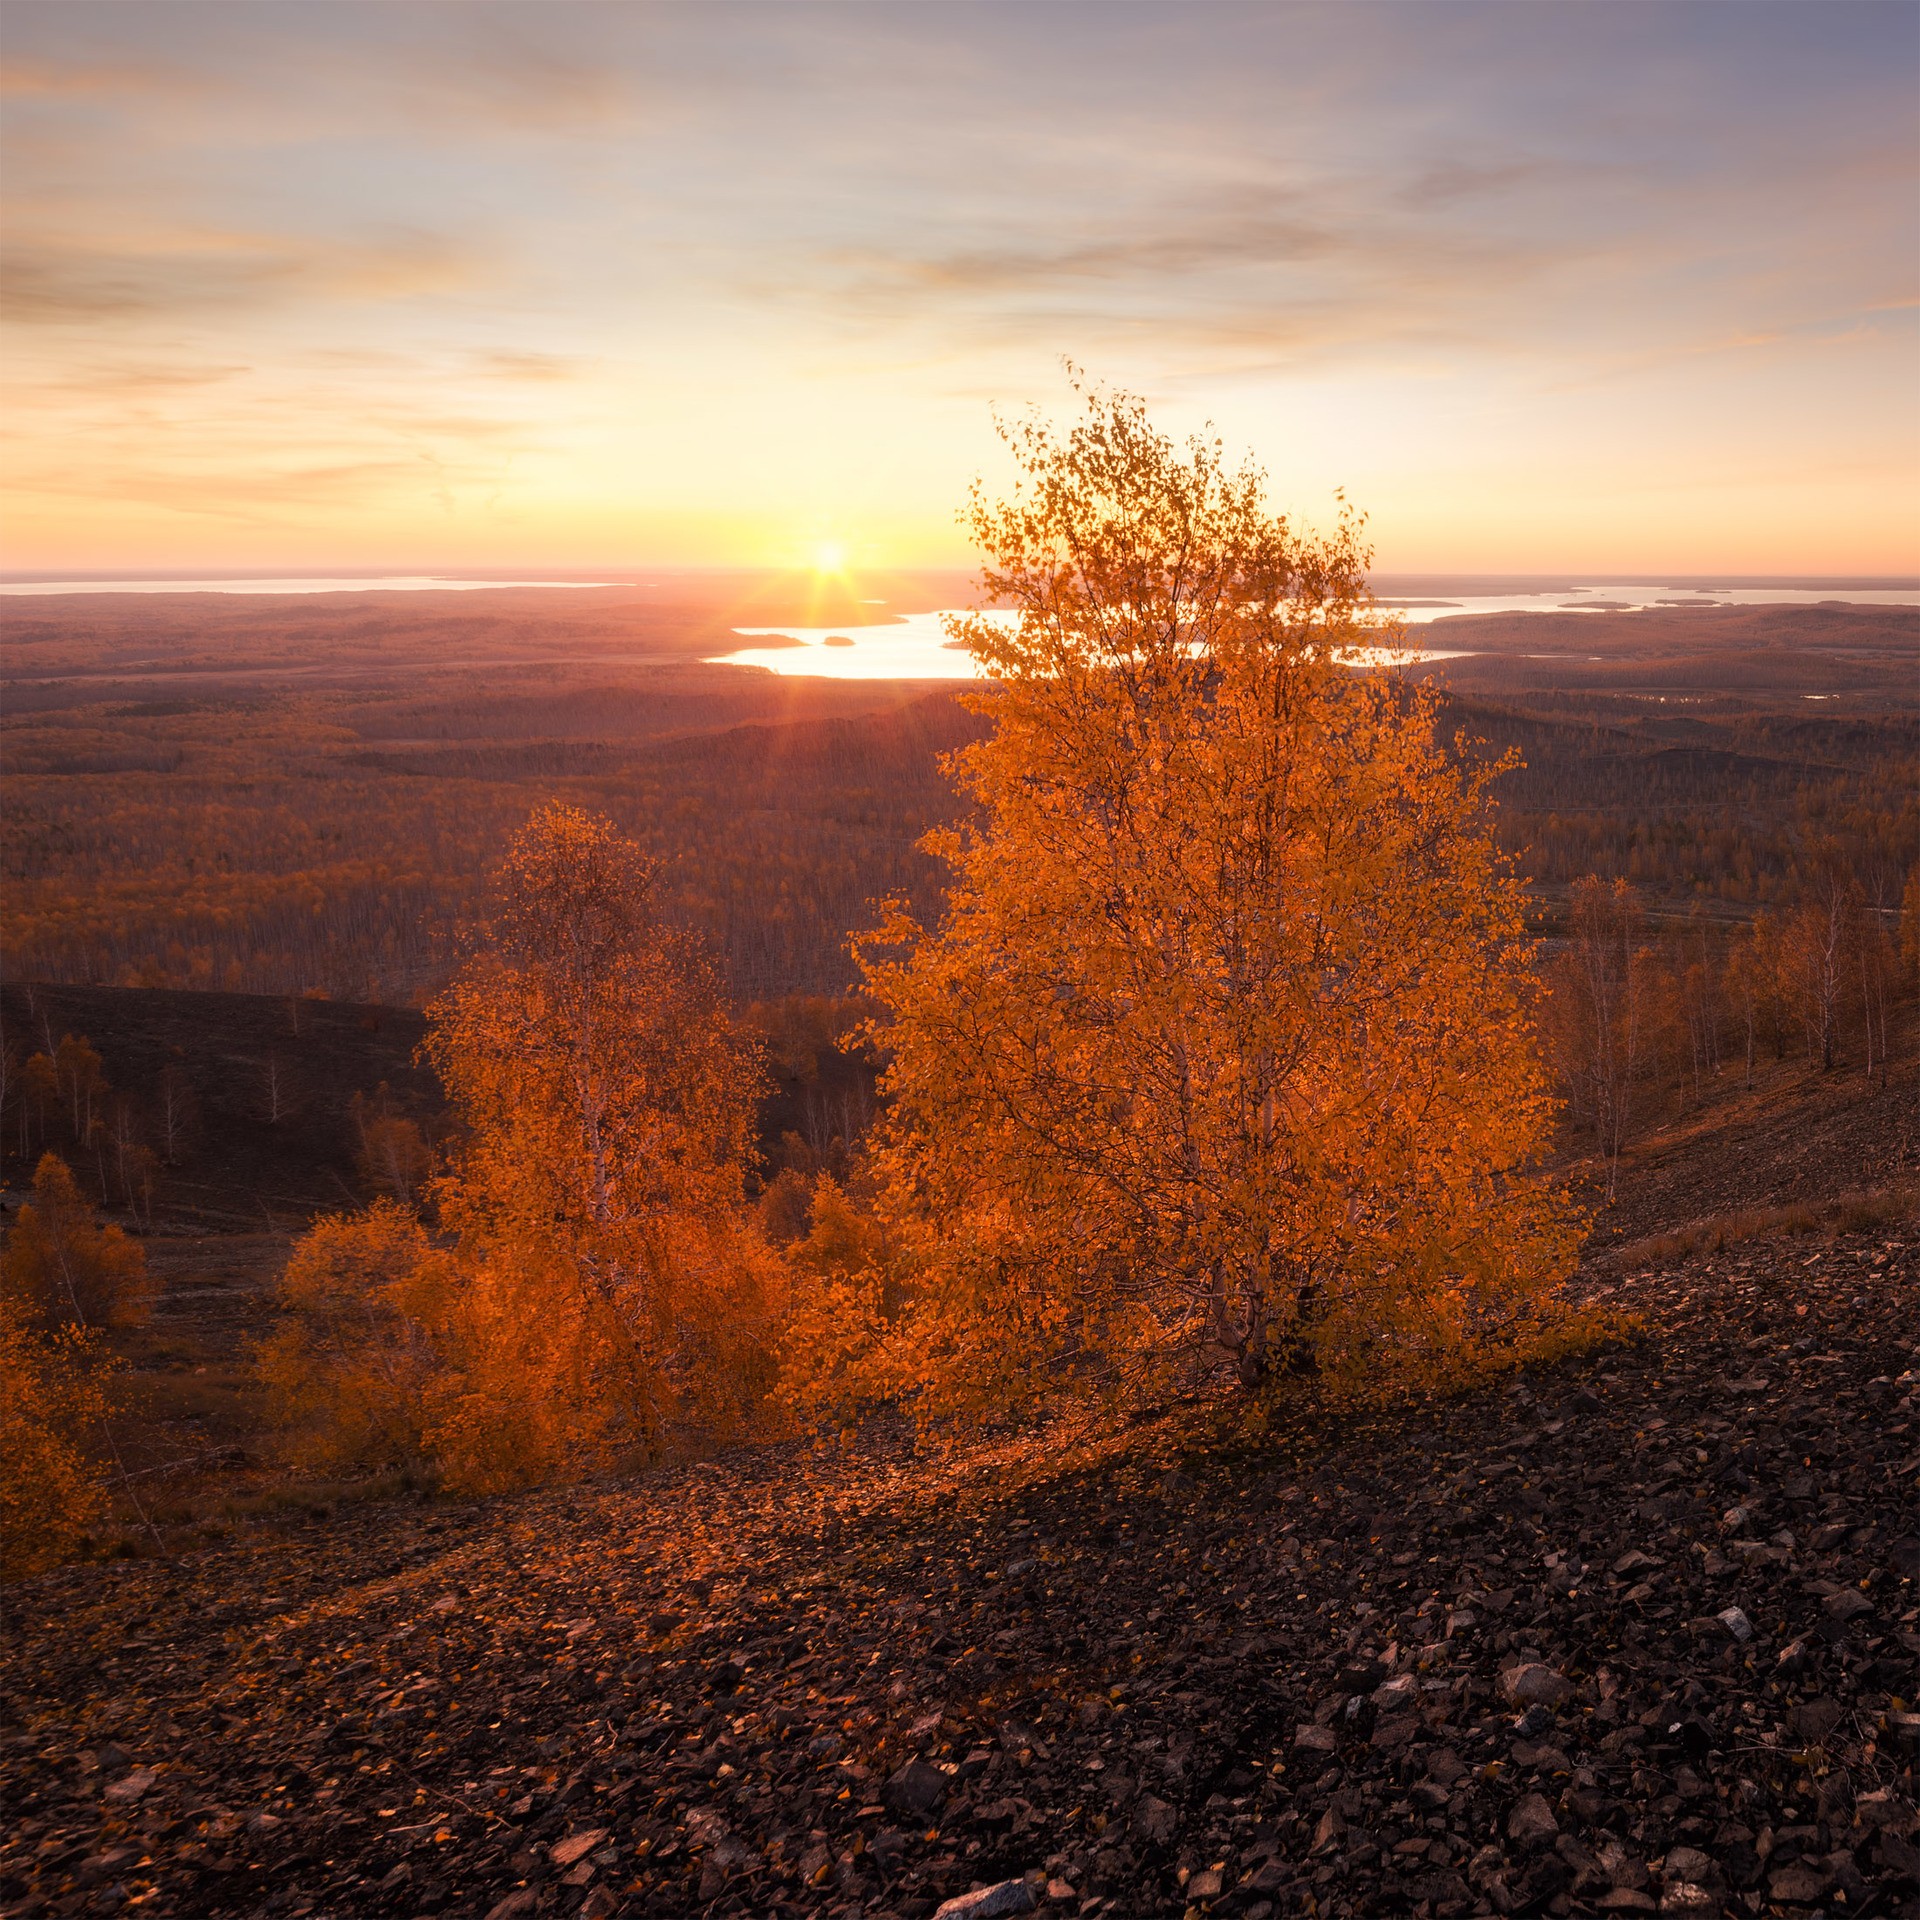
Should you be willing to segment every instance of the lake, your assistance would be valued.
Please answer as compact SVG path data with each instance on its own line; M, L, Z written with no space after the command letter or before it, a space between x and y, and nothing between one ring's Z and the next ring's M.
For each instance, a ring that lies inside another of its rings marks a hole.
M847 679L961 680L977 677L970 655L949 646L939 612L904 615L887 624L830 627L741 627L733 630L744 640L781 640L788 644L749 646L712 657L713 663L764 667L779 675ZM1607 582L1605 586L1562 588L1540 591L1380 601L1381 610L1397 614L1409 629L1468 615L1565 610L1599 612L1668 607L1847 604L1877 606L1920 606L1920 588L1829 589L1760 587L1693 590L1660 584ZM1462 650L1415 643L1407 651L1422 660L1463 657ZM1355 657L1373 665L1387 656L1366 648ZM1015 615L996 611L988 618L1011 623Z

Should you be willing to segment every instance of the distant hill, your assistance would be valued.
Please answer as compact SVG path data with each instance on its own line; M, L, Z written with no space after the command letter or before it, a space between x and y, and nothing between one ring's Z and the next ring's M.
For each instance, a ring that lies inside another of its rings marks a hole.
M164 1169L161 1192L166 1213L260 1222L262 1215L305 1215L361 1200L353 1097L372 1099L386 1086L394 1110L433 1127L444 1105L437 1081L412 1058L425 1026L418 1011L274 996L16 983L0 991L0 1022L17 1061L70 1033L86 1038L100 1055L112 1093L130 1102L139 1136L158 1151L162 1138L161 1101L169 1074L184 1082L189 1096L174 1165ZM7 1129L7 1170L14 1185L31 1175L30 1157L20 1155L17 1119ZM55 1124L48 1144L85 1168L88 1161Z
M156 1211L162 1223L297 1228L312 1214L363 1202L369 1195L359 1169L355 1098L414 1120L431 1141L450 1124L437 1076L413 1057L427 1026L420 1010L279 996L17 983L0 990L0 1034L18 1064L70 1034L87 1039L101 1058L111 1101L128 1102L137 1138L162 1153L168 1079L187 1092L174 1163L162 1167ZM770 1165L784 1164L790 1135L824 1160L834 1136L847 1139L863 1129L873 1110L873 1070L864 1060L835 1048L825 1028L814 1044L777 1046L759 1122L761 1147ZM111 1152L77 1150L64 1123L55 1118L44 1141L23 1152L16 1095L12 1095L0 1131L0 1170L15 1193L27 1184L43 1146L61 1153L112 1200L116 1190L99 1165Z

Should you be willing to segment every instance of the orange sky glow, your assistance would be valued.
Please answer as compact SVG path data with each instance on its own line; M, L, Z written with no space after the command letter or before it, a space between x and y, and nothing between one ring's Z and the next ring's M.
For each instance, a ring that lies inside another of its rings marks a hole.
M1063 358L1144 395L1176 431L1211 421L1268 469L1275 505L1323 523L1339 486L1368 511L1383 569L1900 575L1920 571L1920 259L1913 220L1920 12L1893 6L783 6L10 5L0 140L0 567L12 570L609 569L662 565L915 567L966 564L956 511L974 474L999 475L993 411L1064 403Z

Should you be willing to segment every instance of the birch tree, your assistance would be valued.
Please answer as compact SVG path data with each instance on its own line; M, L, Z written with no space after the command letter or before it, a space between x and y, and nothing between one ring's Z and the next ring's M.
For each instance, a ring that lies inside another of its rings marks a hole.
M1554 1114L1528 1011L1521 888L1494 851L1484 814L1488 781L1440 741L1434 695L1355 650L1395 644L1397 633L1370 613L1360 523L1344 510L1331 537L1302 534L1267 509L1258 471L1230 469L1211 439L1176 448L1131 398L1088 394L1080 422L1062 436L1038 421L1004 430L1021 482L1005 501L977 491L969 515L988 597L1013 618L971 617L953 626L987 678L972 700L993 730L949 765L977 820L927 840L954 875L943 922L923 926L900 904L858 944L891 1106L876 1153L884 1202L916 1264L912 1284L875 1350L935 1405L1038 1393L1075 1381L1114 1391L1214 1371L1256 1390L1300 1371L1363 1377L1416 1364L1446 1372L1538 1323L1571 1259L1566 1209L1528 1169Z
M735 1028L710 971L690 941L660 924L652 909L653 868L606 820L550 805L517 836L499 876L499 908L484 948L430 1012L428 1048L466 1132L453 1172L436 1190L442 1218L459 1235L463 1257L524 1275L530 1310L573 1316L609 1399L620 1403L633 1444L651 1448L678 1418L746 1391L763 1307L737 1235L761 1069L755 1047Z

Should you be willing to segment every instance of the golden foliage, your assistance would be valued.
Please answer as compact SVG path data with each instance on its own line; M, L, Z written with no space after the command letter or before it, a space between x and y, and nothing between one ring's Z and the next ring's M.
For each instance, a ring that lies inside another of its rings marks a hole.
M152 1291L143 1249L114 1225L100 1226L66 1163L50 1152L43 1155L35 1172L32 1202L21 1206L0 1261L0 1290L43 1323L86 1329L143 1323L150 1311Z
M746 1226L743 1177L759 1069L688 941L659 927L650 910L651 869L608 823L556 805L537 814L515 841L499 877L500 905L489 946L431 1009L427 1046L465 1131L453 1168L430 1189L448 1244L441 1250L392 1203L315 1227L287 1271L292 1323L262 1358L282 1413L332 1459L425 1461L454 1486L490 1491L654 1453L676 1434L737 1428L770 1383L772 1335L783 1307L784 1268Z
M1193 442L1183 459L1132 400L1096 397L1064 440L1036 421L1007 433L1025 482L1008 502L973 501L986 593L1019 617L955 627L994 682L975 697L994 731L951 762L981 824L929 840L955 871L945 924L929 931L899 907L858 943L892 1104L875 1165L910 1285L864 1357L875 1382L919 1387L934 1410L1026 1397L1063 1386L1138 1391L1215 1363L1257 1388L1296 1368L1357 1387L1383 1376L1443 1379L1538 1336L1573 1257L1576 1225L1562 1199L1527 1171L1554 1114L1526 1004L1521 890L1493 848L1482 801L1498 766L1468 773L1436 738L1432 696L1392 675L1356 670L1354 649L1395 639L1369 612L1358 522L1345 511L1331 539L1304 538L1266 512L1259 473L1227 470L1217 443Z
M17 1578L57 1563L70 1552L87 1525L103 1510L105 1497L88 1442L90 1433L107 1414L104 1374L90 1334L65 1326L46 1333L32 1326L15 1303L0 1297L0 1459L7 1463L0 1475L0 1578Z
M376 1193L405 1203L412 1202L431 1177L434 1163L432 1150L417 1122L391 1110L389 1093L384 1083L371 1101L356 1092L349 1108L359 1137L355 1163L362 1180Z
M883 1375L887 1327L903 1300L897 1280L897 1252L875 1211L858 1205L833 1179L821 1177L812 1189L809 1231L787 1250L787 1259L793 1278L781 1345L780 1398L812 1426L839 1426L853 1419L862 1401L899 1384Z
M630 1445L651 1450L678 1421L728 1425L759 1389L758 1349L775 1303L766 1297L769 1269L743 1237L744 1175L761 1072L755 1049L735 1029L711 974L686 936L662 927L652 913L653 868L606 821L554 805L536 813L504 864L491 951L433 1005L428 1049L468 1135L456 1170L437 1190L442 1216L473 1255L547 1269L574 1296L583 1325L618 1381Z
M258 1353L258 1369L297 1458L305 1465L384 1464L412 1466L423 1462L429 1387L439 1362L432 1340L438 1259L416 1217L385 1197L361 1214L322 1217L296 1245L281 1279L280 1302L286 1316Z
M498 1250L486 1261L434 1246L416 1217L383 1198L362 1213L320 1219L296 1247L281 1285L286 1319L260 1349L257 1366L293 1459L309 1468L394 1467L474 1493L562 1477L617 1457L620 1449L619 1379L608 1378L607 1355L576 1294L556 1267Z

